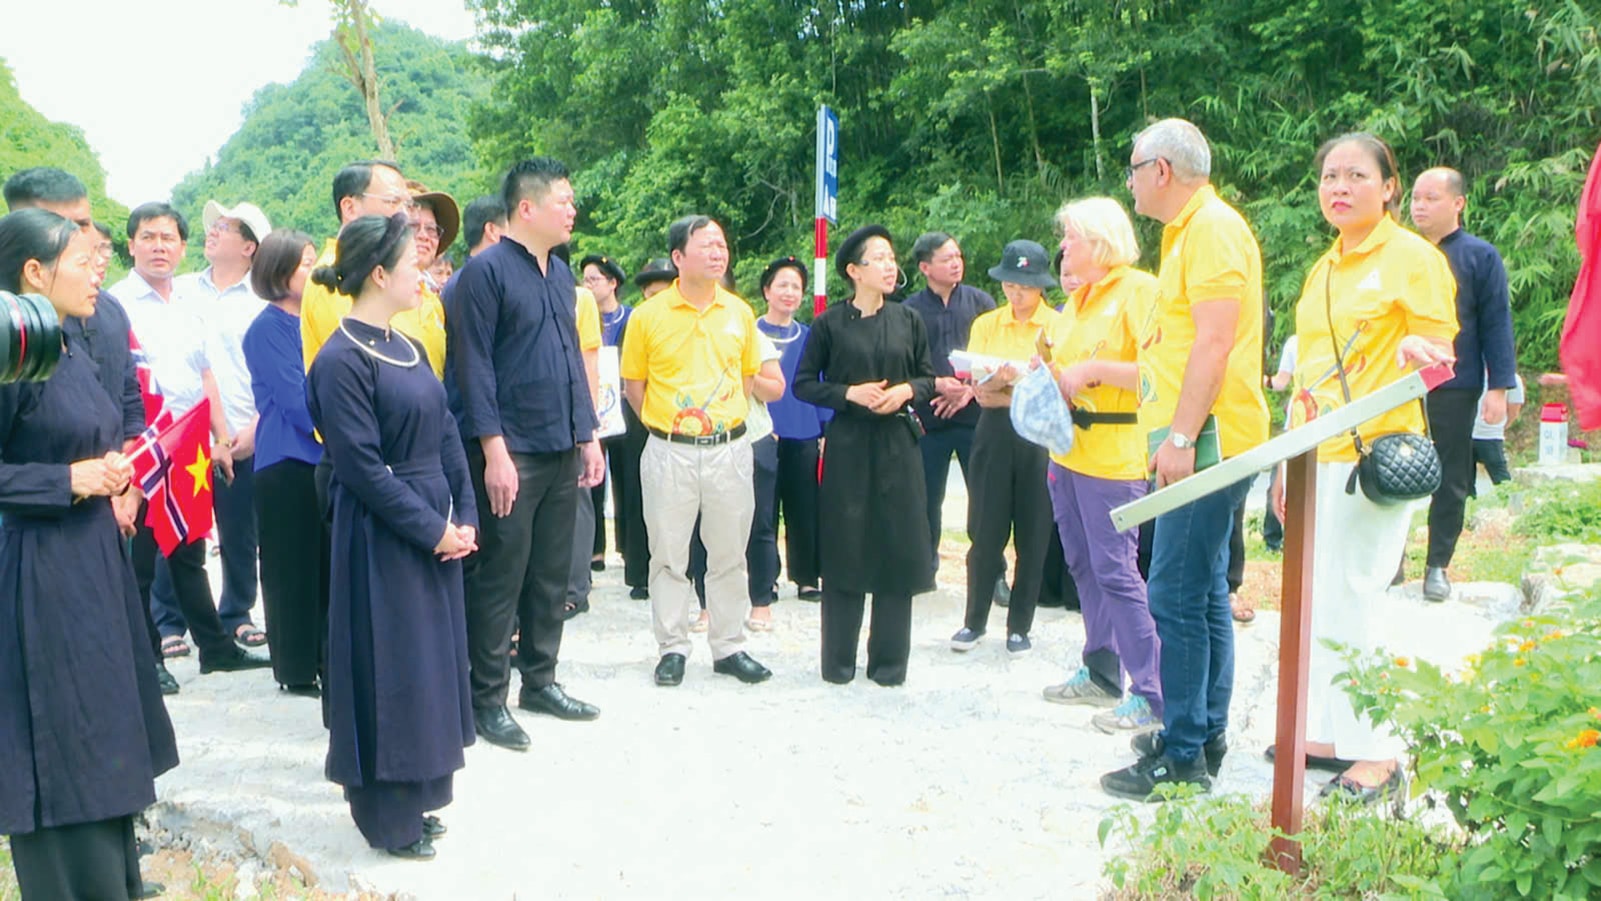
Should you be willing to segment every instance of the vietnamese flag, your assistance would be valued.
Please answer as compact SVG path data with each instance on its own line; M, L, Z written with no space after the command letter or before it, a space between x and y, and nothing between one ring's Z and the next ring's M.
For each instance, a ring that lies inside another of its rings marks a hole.
M1581 265L1572 294L1560 340L1560 358L1577 411L1581 429L1588 431L1601 428L1601 147L1597 148L1579 203L1575 228L1575 236L1581 258Z
M197 405L141 444L129 455L134 480L145 494L148 502L146 520L164 556L169 556L180 546L203 538L212 529L212 461L210 456L209 399L203 399Z

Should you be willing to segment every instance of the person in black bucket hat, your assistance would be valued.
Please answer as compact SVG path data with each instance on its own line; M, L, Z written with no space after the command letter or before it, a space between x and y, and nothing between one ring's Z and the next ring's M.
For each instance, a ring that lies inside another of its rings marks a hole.
M1031 649L1029 634L1040 592L1052 526L1050 499L1046 490L1047 450L1022 438L1012 426L1010 411L1012 385L1035 352L1039 336L1050 328L1058 314L1045 303L1044 292L1058 282L1047 253L1040 243L1019 239L1005 245L1000 263L987 272L1001 283L1008 305L979 316L972 325L968 346L971 352L1007 360L1016 364L975 385L975 399L982 409L973 439L968 481L969 501L968 527L972 543L967 556L967 602L963 627L949 641L954 652L970 651L985 634L997 581L1005 571L1004 549L1010 536L1015 546L1017 563L1007 615L1007 651L1018 654Z
M665 288L678 278L678 271L669 258L653 258L646 262L634 278L635 285L640 288L645 300L657 292Z

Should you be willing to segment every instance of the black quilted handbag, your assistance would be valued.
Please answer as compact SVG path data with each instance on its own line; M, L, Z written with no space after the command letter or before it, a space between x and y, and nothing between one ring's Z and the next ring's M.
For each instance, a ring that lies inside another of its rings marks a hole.
M1371 443L1364 442L1355 428L1351 433L1359 458L1346 487L1346 494L1354 494L1359 483L1364 495L1377 505L1392 505L1429 497L1440 487L1442 476L1441 462L1428 430L1426 406L1420 397L1419 404L1423 407L1425 434L1398 432L1376 436ZM1345 401L1348 405L1352 399L1344 371L1343 356L1332 318L1330 290L1333 266L1329 265L1325 286L1326 314L1337 363L1337 371Z

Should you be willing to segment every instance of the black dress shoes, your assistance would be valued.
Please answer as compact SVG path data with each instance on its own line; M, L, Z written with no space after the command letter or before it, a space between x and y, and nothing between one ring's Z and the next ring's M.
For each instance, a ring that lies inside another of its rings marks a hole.
M446 834L449 830L438 817L432 814L423 816L423 832L425 840L434 840Z
M290 695L301 697L316 699L321 697L321 691L317 682L288 684L280 684L280 690Z
M1305 768L1342 773L1354 765L1356 761L1333 757L1328 757L1306 753L1305 758ZM1276 761L1276 745L1269 745L1264 752L1264 758L1270 763Z
M568 696L560 684L553 683L538 689L530 690L525 688L520 693L518 706L522 709L533 712L549 714L565 720L584 721L596 719L601 711L596 707Z
M200 664L200 673L205 674L213 672L237 672L271 667L271 658L234 648L229 648L233 653L226 653L218 657L203 657Z
M1423 584L1423 595L1425 600L1433 602L1445 602L1451 595L1451 585L1447 577L1447 573L1445 567L1427 567Z
M744 683L753 684L763 682L772 676L772 672L749 656L746 652L740 651L714 662L713 669L717 674L733 675Z
M630 591L630 598L634 600L650 600L649 588L645 586L635 586Z
M156 666L156 679L162 695L170 696L178 694L180 690L179 684L175 678L166 668L163 662L158 659Z
M529 738L503 706L484 709L475 709L473 714L476 733L486 741L493 745L511 750L526 751L530 744Z
M426 834L423 838L412 844L396 848L387 849L387 853L391 856L403 859L424 861L434 859L436 853L431 841Z
M677 653L669 653L662 656L654 672L655 683L660 686L676 686L682 683L685 670L685 655Z

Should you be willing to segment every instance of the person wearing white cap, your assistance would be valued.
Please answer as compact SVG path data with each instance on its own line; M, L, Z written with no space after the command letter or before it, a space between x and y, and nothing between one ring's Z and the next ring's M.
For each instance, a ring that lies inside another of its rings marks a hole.
M250 375L243 351L243 335L267 304L254 293L249 276L259 243L272 231L269 220L256 205L245 202L229 207L210 199L203 208L202 219L205 230L204 254L209 264L204 270L175 278L175 289L196 306L205 325L208 356L223 405L234 466L232 479L214 479L214 511L223 566L223 584L218 613L225 630L243 647L258 647L266 643L266 634L254 625L250 616L257 597L257 540L254 513L253 470L254 439L257 416ZM158 627L166 614L178 617L177 610L157 610ZM159 592L154 605L161 605Z

